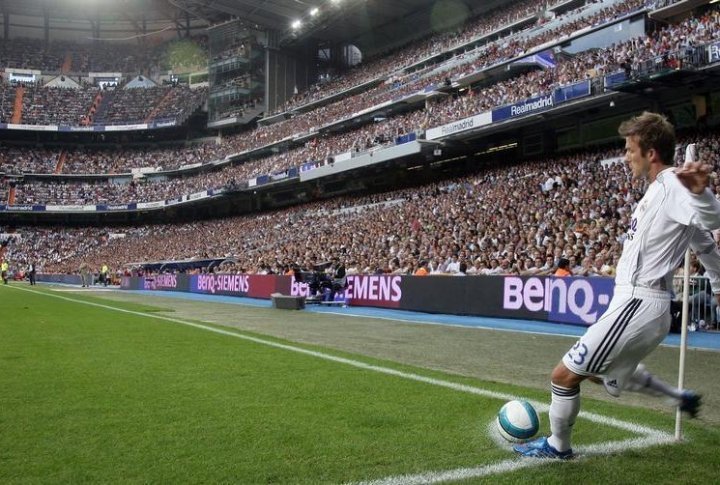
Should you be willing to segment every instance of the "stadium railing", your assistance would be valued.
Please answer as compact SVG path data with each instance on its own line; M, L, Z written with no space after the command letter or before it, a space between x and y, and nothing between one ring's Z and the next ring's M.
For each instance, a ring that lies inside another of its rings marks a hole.
M712 292L709 278L702 276L690 276L689 309L689 313L688 317L689 327L690 331L703 330L718 330L717 312L718 304L716 297ZM673 325L676 325L678 320L681 316L678 312L681 307L683 290L683 276L675 276L673 279L673 288L675 295L674 303L672 312Z

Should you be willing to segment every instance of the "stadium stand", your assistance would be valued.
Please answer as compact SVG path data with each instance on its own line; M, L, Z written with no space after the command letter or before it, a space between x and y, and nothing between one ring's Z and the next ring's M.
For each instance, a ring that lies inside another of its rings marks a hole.
M567 58L559 59L555 68L535 70L486 87L473 90L462 96L446 96L429 102L415 111L391 117L349 132L313 138L300 148L194 176L181 175L176 179L156 181L152 178L136 183L122 185L101 181L68 183L64 181L56 188L51 180L39 183L28 180L18 189L18 203L82 204L91 202L94 194L104 203L122 203L160 200L238 182L242 183L254 176L275 173L310 162L323 165L330 156L347 151L361 151L393 142L397 136L437 126L493 108L551 92L556 87L619 70L624 62L637 66L675 52L682 54L690 47L717 39L719 16L717 8L699 19L692 18L650 34L642 39L635 39L603 49L583 52ZM164 152L160 150L153 151L152 166L170 169L190 163L207 163L239 152L252 150L313 129L323 122L331 123L348 115L347 106L366 106L359 100L349 103L344 101L322 107L289 120L230 137L218 146L206 147L200 152L194 147ZM65 165L70 173L95 173L95 167L105 172L120 173L148 165L146 159L132 152L117 152L113 162L86 151L77 151L69 155ZM148 106L150 98L134 98L134 90L127 90L132 93L118 106ZM163 88L152 88L148 94L156 99ZM142 117L142 111L135 111L128 117ZM666 62L682 62L680 57ZM114 114L108 114L107 118L112 123Z
M144 123L158 119L174 119L182 121L200 107L206 96L206 88L191 89L186 86L121 89L102 92L95 88L78 89L54 87L42 87L35 85L26 85L24 97L22 99L22 111L21 118L23 124L81 126L90 124L88 120L92 117L92 124L99 125L131 124ZM98 109L101 104L102 110Z
M178 42L168 42L155 45L131 44L106 41L96 41L91 44L54 40L48 43L40 39L15 38L0 40L0 66L11 68L34 69L49 73L64 74L75 74L93 72L114 72L127 74L156 74L162 69L168 70L167 52ZM189 39L207 58L206 39L200 35Z
M569 259L576 275L611 274L621 248L628 215L644 189L628 179L624 165L615 163L621 152L603 149L484 170L477 174L414 189L404 189L381 195L346 197L270 213L212 221L121 229L103 228L44 230L20 228L23 238L7 247L16 260L34 259L51 272L75 272L82 260L94 264L104 261L116 268L131 260L234 256L238 272L279 272L291 262L326 260L330 255L343 253L351 270L365 273L388 272L411 274L422 259L429 261L432 272L445 273L460 260L468 265L468 274L533 274L549 270L561 256ZM397 137L411 133L421 136L425 130L487 110L551 92L555 88L621 70L634 71L646 63L661 61L667 68L680 68L695 47L719 40L720 15L716 6L702 14L648 33L645 37L557 58L554 67L537 68L503 80L491 80L474 88L435 98L346 131L330 132L320 128L350 118L354 113L431 87L437 88L500 63L526 56L536 45L545 47L578 31L603 24L650 5L637 0L585 6L554 16L538 1L522 2L471 22L458 32L432 37L399 49L331 82L302 93L282 109L294 109L383 76L387 81L341 100L312 107L282 121L221 138L222 142L151 148L81 146L53 148L13 145L0 152L3 173L27 174L14 191L15 203L68 205L109 204L163 200L211 188L243 185L251 177L279 172L310 163L320 167L342 152L358 153L395 143ZM182 116L184 105L200 105L206 93L179 87L161 87L103 92L103 107L94 113L94 123L112 124ZM51 122L81 123L96 97L91 90L63 90L30 86L23 100L23 122L46 123L53 106L70 106ZM33 178L31 174L121 174L145 167L170 171L188 165L206 165L222 159L229 161L198 173L185 171L123 180L107 178ZM279 147L276 154L229 162L239 154L311 133L307 140L294 147ZM720 136L714 133L694 133L682 142L696 141L719 169ZM526 17L535 19L515 37L473 42ZM406 72L396 73L427 58L471 42L467 51ZM222 238L198 245L198 233L225 234ZM16 90L5 84L1 99L3 108ZM58 56L47 55L36 62L54 63ZM525 214L514 213L518 206L526 207ZM6 185L3 200L10 196ZM311 248L306 241L320 242ZM391 206L393 217L384 212Z
M380 87L353 97L352 104L358 110L416 91L468 70L468 63L474 71L501 60L512 58L533 47L544 43L551 37L557 38L588 25L596 25L638 8L643 3L638 0L626 0L580 20L568 21L559 28L548 31L540 35L528 33L526 37L520 37L498 48L501 42L491 39L491 43L462 54L463 62L448 70L433 64L430 78L417 72L392 77ZM465 29L452 41L443 42L434 37L428 40L426 47L413 47L410 52L402 51L402 55L385 55L380 62L380 67L373 65L363 66L362 72L377 77L389 70L382 65L390 61L394 72L423 58L466 43L468 39L499 30L504 26L532 13L537 13L541 3L533 0L522 5L499 9L496 14L481 19L477 25L473 24ZM78 113L87 114L91 104L88 100L89 94L83 90L41 92L35 87L32 99L25 104L23 115L24 122L31 124L65 124L76 125L80 123ZM38 60L30 60L23 67L31 66L56 71L64 52L76 48L88 58L107 59L117 59L137 67L129 70L125 64L114 66L97 66L109 70L116 69L120 72L138 72L137 66L143 66L147 64L131 55L124 56L124 49L109 55L109 46L101 43L89 50L85 47L51 43L45 51L48 56ZM146 108L157 104L161 100L153 97L154 92L128 92L110 97L119 97L102 116L95 120L96 124L139 123L147 119ZM325 121L345 115L346 103L338 103L324 111L316 110L314 118L297 119L275 132L281 137L305 131L312 126L317 127L319 116ZM39 47L36 42L8 41L4 44L5 50L12 51L13 46L23 52L27 49ZM46 113L57 113L57 106L64 106L70 113L56 118ZM342 85L352 87L356 82L351 75ZM8 66L18 67L15 57L6 60ZM482 57L482 64L469 61ZM172 115L163 113L154 117L161 118ZM78 63L84 67L89 63Z
M1 171L6 174L20 174L24 172L37 173L53 173L57 163L58 152L52 150L31 148L27 147L3 146L0 152L0 163Z
M5 123L10 121L15 108L15 103L16 89L12 87L0 79L0 122Z
M22 118L22 123L26 124L47 125L68 125L79 126L82 120L87 114L96 94L95 90L78 90L63 88L45 87L35 86L27 86L23 99Z
M393 86L406 75L416 79L423 73L417 69L404 72L407 68L440 54L464 47L462 51L454 52L450 59L453 63L458 56L463 59L476 57L480 52L485 66L497 61L519 55L535 46L543 44L552 39L556 39L587 26L595 26L609 21L641 7L645 3L639 0L621 1L588 16L584 16L585 5L577 11L573 9L556 19L552 7L548 8L545 2L531 0L500 7L493 12L471 21L456 32L444 33L407 45L379 58L362 64L349 74L332 81L312 86L309 90L297 95L276 112L288 111L350 89L377 78L383 78ZM539 33L535 30L549 22L548 17L561 27ZM523 32L519 34L509 27L521 20L526 20ZM441 58L434 62L427 62L433 71L446 60ZM508 41L497 38L506 28ZM445 77L452 77L453 71L445 72Z
M333 255L344 254L348 268L362 273L390 272L412 274L421 260L428 260L434 273L446 273L454 258L467 264L469 274L533 274L550 269L561 256L570 259L575 275L611 275L620 251L629 216L644 190L643 184L630 181L619 148L574 154L499 167L491 167L472 175L443 182L376 195L339 198L270 213L211 221L130 228L54 229L52 234L21 227L22 241L8 247L13 259L35 259L51 272L75 272L83 260L95 265L107 260L115 269L130 261L230 257L237 259L237 271L256 273L260 270L278 272L292 262L324 261ZM692 134L681 143L696 142L717 171L720 167L720 133ZM67 197L100 201L104 195L85 187ZM224 234L221 238L203 238L200 234ZM720 193L720 181L715 182L714 192ZM64 186L56 186L53 190L69 190Z

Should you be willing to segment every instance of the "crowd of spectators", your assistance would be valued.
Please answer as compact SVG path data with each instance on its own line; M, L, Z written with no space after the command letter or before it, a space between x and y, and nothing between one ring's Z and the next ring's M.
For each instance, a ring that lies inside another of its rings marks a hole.
M4 82L4 80L0 77L0 123L6 123L11 121L14 109L15 95L16 91L15 88Z
M636 65L647 59L659 57L666 53L717 39L720 31L720 15L716 8L700 18L691 18L640 38L599 50L579 54L569 59L559 60L556 68L536 71L469 92L466 96L445 97L427 104L426 108L396 116L342 134L324 135L312 139L303 146L286 152L201 174L167 180L151 178L131 184L110 183L106 180L81 183L25 182L18 187L16 203L86 204L99 203L125 203L167 199L211 188L241 184L254 176L280 172L306 163L323 164L332 156L349 151L362 151L394 141L397 136L450 122L494 107L551 92L555 87L614 70L624 63ZM294 134L319 120L342 115L348 104L354 107L357 103L336 103L287 121L230 137L218 145L207 145L149 151L125 149L114 152L87 149L70 151L66 156L65 173L127 173L131 168L148 167L176 168L189 163L201 163L223 158L227 155L256 148ZM59 155L48 150L34 150L12 149L4 154L3 172L12 173L20 170L50 172L54 170Z
M486 12L453 30L432 35L380 54L356 66L349 72L314 85L307 90L296 95L282 107L278 108L277 112L287 111L302 105L333 95L369 81L389 75L429 57L467 43L476 38L481 37L519 20L530 17L545 8L547 2L540 0L526 0L511 3L497 8L490 12Z
M142 184L153 189L140 192L140 194L157 194L161 199L177 196L176 190L186 188L197 191L220 186L233 182L242 182L253 176L277 172L309 162L322 163L330 157L346 151L360 151L391 142L399 135L440 125L501 105L548 93L558 86L615 70L624 63L638 64L644 60L657 57L669 51L678 50L716 39L720 30L720 16L715 9L698 19L691 18L677 25L672 25L646 36L604 49L581 53L568 59L559 60L556 68L536 71L469 92L466 96L447 97L428 103L426 108L385 119L344 134L326 135L312 139L303 147L259 160L255 160L193 178L184 178L180 184L176 181ZM126 150L118 151L112 159L81 150L68 157L68 171L73 173L101 171L117 173L141 166L172 168L188 163L201 163L223 158L227 155L260 147L294 134L320 119L331 119L336 109L340 117L343 109L347 110L346 103L336 103L287 121L226 138L221 145L206 145L199 154L197 147L170 150L166 153L156 149L148 159ZM103 198L118 203L131 202L122 198L124 186L105 184L108 188ZM21 193L66 195L66 189L55 191L46 188L38 191L26 186ZM89 192L85 189L80 196L73 196L72 200L84 200ZM49 159L45 156L29 156L28 160ZM64 203L53 196L52 203Z
M39 70L45 73L61 73L116 72L128 75L136 73L150 75L159 73L161 69L166 70L173 67L166 64L166 52L174 46L173 41L154 45L147 45L141 42L137 43L98 41L87 43L53 40L47 44L43 39L16 38L12 39L0 40L0 67L4 67ZM193 37L192 42L207 56L207 46L205 37Z
M217 183L217 174L212 172L191 177L175 178L159 182L155 182L144 180L136 180L119 182L104 180L91 180L80 182L75 181L69 182L62 181L58 182L37 181L17 183L15 204L47 204L70 205L119 204L164 200L202 191L209 188L225 186L227 181L222 184Z
M138 123L145 121L153 109L162 99L168 88L154 87L147 88L125 89L118 89L104 93L103 97L108 99L103 102L108 104L98 113L94 121L99 124L103 124L108 125Z
M87 147L50 150L30 147L10 148L0 155L5 161L2 171L6 173L53 173L60 151L66 151L62 174L111 174L128 173L135 168L151 168L155 170L173 170L185 165L207 163L222 159L228 155L253 148L248 142L245 133L226 138L221 144L209 143L194 144L186 147L125 147L99 148ZM425 112L415 111L401 116L389 118L345 133L327 134L311 139L302 147L256 162L248 162L242 170L244 178L286 169L309 161L323 161L330 157L347 151L360 152L378 146L393 143L396 137L414 131L416 127L425 128ZM222 185L222 175L218 183ZM236 172L232 178L240 175Z
M534 73L491 86L477 98L483 100L484 109L502 105L529 97L528 93L549 92L555 87L616 70L631 57L635 63L667 52L673 48L678 49L712 40L717 37L717 11L712 15L708 15L696 22L689 20L678 26L668 26L659 38L654 34L641 41L628 42L594 52L587 52L567 60L558 60L558 68ZM474 62L462 63L447 71L433 72L431 77L418 77L414 74L394 79L375 88L272 125L259 127L235 146L241 151L275 142L291 136L307 133L348 117L353 113L420 90L428 85L437 85L448 77L463 77L495 63L515 57L528 49L528 44L519 41L506 44L492 44ZM591 18L573 22L553 32L548 36L563 35L587 25L606 20L638 7L639 0L628 0L619 4L606 8ZM438 109L447 108L448 112L453 112L455 101L449 102L445 100ZM466 99L458 98L469 109L481 109ZM681 37L678 32L692 30L692 36ZM540 45L548 39L542 36L532 41ZM665 37L676 38L678 42L668 43ZM639 43L646 44L646 48L635 50Z
M4 40L0 41L0 66L5 67L28 69L35 69L52 72L59 72L65 57L66 53L72 49L71 44L62 41L54 42L48 45L41 39L35 39L17 38L19 39Z
M0 172L7 174L20 174L24 172L33 173L54 173L60 152L55 150L27 147L4 146L0 144Z
M176 146L170 147L154 145L150 146L128 147L116 146L111 148L81 147L66 151L67 155L63 167L63 173L126 173L135 168L151 168L158 171L174 169L183 166L206 163L215 159L217 148L215 144L209 143L200 143L187 146Z
M207 88L192 89L184 85L177 86L162 86L146 88L122 89L107 92L103 95L108 97L104 109L98 112L94 120L95 124L104 125L127 124L141 123L156 119L177 118L195 111L202 103L207 95Z
M43 87L31 84L26 84L26 89L23 98L22 123L38 125L66 125L79 126L88 114L98 91L94 89L74 89L58 87Z
M587 5L567 12L562 17L546 14L546 3L531 0L524 2L514 2L508 6L499 7L489 15L484 15L466 24L456 31L442 33L401 48L398 52L387 53L378 59L360 65L348 74L330 82L318 83L305 92L299 94L275 112L286 111L340 92L374 79L389 77L393 81L390 85L396 85L398 78L413 81L413 86L407 86L408 91L435 84L442 79L458 77L520 55L535 47L570 34L586 27L599 25L638 9L645 4L645 0L623 0L609 3L605 8L587 13ZM510 31L506 39L489 39L470 50L465 49L444 63L448 66L434 65L409 73L402 72L405 68L434 55L459 47L527 17L534 20L522 32ZM557 27L540 31L538 27L549 22L550 16ZM375 88L376 94L385 94L388 87ZM422 73L433 72L433 77L429 79Z
M203 103L207 95L207 88L192 89L185 85L144 88L118 89L111 91L101 91L97 88L87 87L79 89L60 87L44 87L27 83L23 100L22 123L38 125L61 125L80 126L92 122L100 125L123 124L136 124L158 119L179 118L192 113ZM103 97L96 107L96 98L100 93Z
M20 228L22 240L8 246L10 260L34 259L47 272L76 272L82 262L94 266L107 263L116 270L131 262L197 258L235 257L237 272L278 272L292 263L304 266L336 257L343 259L349 272L413 274L424 262L430 273L456 274L462 262L466 274L537 274L556 267L561 257L568 260L573 275L612 275L619 256L631 214L646 188L643 181L632 180L622 157L622 149L616 148L512 164L508 162L484 168L476 174L419 187L366 196L345 197L263 214L181 224L165 224L130 228L52 229ZM693 135L682 142L699 142L699 152L716 170L720 168L720 135ZM720 179L715 179L712 189L719 194Z
M606 21L642 6L642 0L625 0L613 4L588 17L580 17L540 34L529 34L525 37L516 36L510 41L501 40L481 47L470 53L466 53L449 63L447 69L435 66L431 70L393 77L378 87L339 102L331 104L275 125L262 127L252 134L240 148L245 149L279 140L291 135L309 132L327 124L344 118L351 114L350 110L357 111L418 91L428 86L437 85L446 79L462 77L501 61L516 57L534 46L545 43L548 39L557 38L584 27ZM153 89L144 92L127 90L108 94L117 100L104 109L98 122L140 122L148 106L152 105ZM35 118L45 119L53 116L40 112L44 106L45 111L57 112L54 108L62 106L69 112L88 113L89 102L80 95L77 102L67 99L74 93L70 91L51 90L46 93L40 92L41 100L32 103L39 108L24 117L29 123L36 123ZM709 28L704 30L690 26L693 36L712 37L715 30ZM508 22L517 17L517 6L507 15L498 17ZM614 55L613 67L625 63L625 55ZM685 45L696 45L701 39L692 39L688 35ZM181 103L169 103L174 109L169 113L177 113ZM668 48L661 43L656 50L662 52ZM55 92L62 98L56 102L52 99ZM566 79L558 78L555 84L562 84ZM537 8L534 2L530 2L530 9ZM492 98L490 102L497 105L499 100ZM646 54L634 52L635 58ZM177 99L183 99L183 93L178 93ZM481 23L491 21L484 17ZM74 114L63 116L75 118Z
M408 133L408 127L419 123L424 115L423 111L417 111L400 118L394 118L386 122L368 125L355 131L314 138L301 147L279 154L257 159L192 176L156 179L151 177L141 181L122 184L104 179L85 181L41 181L27 179L18 185L15 204L51 204L68 205L142 202L167 199L208 189L240 184L255 176L281 172L291 167L313 162L319 165L329 163L333 155L343 152L363 153L371 149L394 143L397 136ZM147 167L157 170L198 163L218 157L223 153L223 146L207 143L177 148L144 147L135 149L125 148L78 148L65 151L64 173L116 173L117 167ZM12 147L0 155L0 161L8 160L7 167L3 162L3 171L9 174L18 173L18 163L31 168L34 173L53 173L60 150L17 148Z

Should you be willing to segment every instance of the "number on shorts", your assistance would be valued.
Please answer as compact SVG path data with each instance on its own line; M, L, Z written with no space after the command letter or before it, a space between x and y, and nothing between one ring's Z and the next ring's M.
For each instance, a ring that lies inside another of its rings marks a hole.
M588 353L587 346L578 341L572 348L568 353L569 357L570 357L575 365L581 365L583 364Z

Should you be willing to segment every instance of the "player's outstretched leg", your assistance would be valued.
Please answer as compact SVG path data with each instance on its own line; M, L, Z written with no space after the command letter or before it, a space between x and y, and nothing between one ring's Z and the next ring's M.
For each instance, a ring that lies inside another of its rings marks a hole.
M655 396L667 396L677 401L681 411L686 412L692 418L697 417L701 404L701 395L694 391L690 390L682 390L667 383L652 374L646 370L645 366L641 363L637 367L630 378L628 383L624 388L629 391L638 392Z
M702 403L701 400L702 396L694 391L690 390L686 390L682 392L680 400L680 410L687 413L691 418L695 418L698 416L700 408Z

